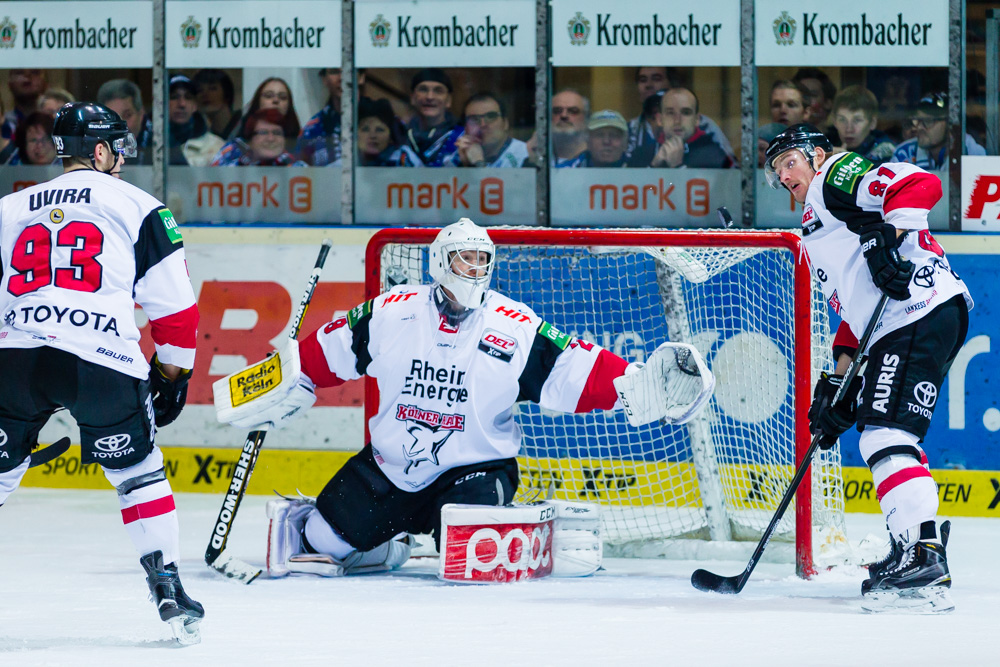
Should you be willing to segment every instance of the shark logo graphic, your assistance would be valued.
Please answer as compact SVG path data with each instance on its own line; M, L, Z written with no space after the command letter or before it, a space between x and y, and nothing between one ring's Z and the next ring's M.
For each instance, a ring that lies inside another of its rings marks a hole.
M415 423L406 429L414 439L410 445L404 447L403 453L408 462L404 470L404 474L408 474L411 468L417 467L421 463L426 461L439 466L438 452L454 431L448 431L442 435L439 431L419 423Z

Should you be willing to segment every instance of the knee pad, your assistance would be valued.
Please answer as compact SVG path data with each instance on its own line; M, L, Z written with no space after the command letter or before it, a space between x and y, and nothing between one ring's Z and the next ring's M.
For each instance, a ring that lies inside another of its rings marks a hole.
M899 429L883 427L866 427L862 432L859 442L860 452L869 468L873 470L880 463L890 458L902 457L915 459L918 464L923 464L926 460L923 450L918 446L920 440L918 436Z
M139 463L124 469L104 468L105 476L115 487L119 496L124 496L138 489L166 480L162 451L155 446L152 451Z
M0 473L8 472L18 467L28 456L31 450L37 443L37 437L42 425L5 418L0 418Z

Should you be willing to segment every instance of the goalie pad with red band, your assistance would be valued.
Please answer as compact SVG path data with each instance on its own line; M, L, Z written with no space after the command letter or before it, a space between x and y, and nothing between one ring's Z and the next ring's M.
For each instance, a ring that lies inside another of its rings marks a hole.
M439 563L439 579L463 583L504 583L555 576L584 576L594 573L600 566L602 552L599 505L558 501L546 501L538 504L500 507L481 505L446 504L442 509L441 557Z

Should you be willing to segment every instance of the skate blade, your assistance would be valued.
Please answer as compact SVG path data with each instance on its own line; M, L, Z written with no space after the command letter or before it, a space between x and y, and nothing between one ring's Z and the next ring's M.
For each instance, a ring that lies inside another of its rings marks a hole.
M172 618L168 621L175 639L181 646L188 646L197 644L201 642L200 627L200 620L186 615L181 615Z
M922 588L872 592L863 596L861 606L863 610L869 613L928 614L935 614L948 613L954 611L955 607L948 588L940 586L932 586Z

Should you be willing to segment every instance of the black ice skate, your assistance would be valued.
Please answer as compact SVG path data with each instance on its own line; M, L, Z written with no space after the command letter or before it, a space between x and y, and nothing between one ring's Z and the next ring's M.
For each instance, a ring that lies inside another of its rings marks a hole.
M954 607L949 591L951 582L944 545L930 540L921 540L908 548L898 548L900 553L898 561L889 563L880 571L871 572L871 577L862 584L862 608L869 612L942 613L953 611Z
M147 580L152 600L157 606L161 620L168 622L177 641L184 646L200 643L200 633L199 624L204 615L204 609L202 605L188 596L183 589L175 564L163 565L163 552L158 550L140 557L140 562L147 574Z
M906 552L900 543L896 541L894 537L890 536L890 553L878 561L864 565L869 571L869 578L862 582L862 595L865 595L872 590L872 586L886 575L888 571L897 567L902 560ZM950 521L944 521L940 527L940 534L942 545L947 548L950 532Z

